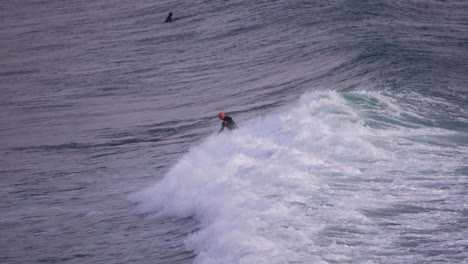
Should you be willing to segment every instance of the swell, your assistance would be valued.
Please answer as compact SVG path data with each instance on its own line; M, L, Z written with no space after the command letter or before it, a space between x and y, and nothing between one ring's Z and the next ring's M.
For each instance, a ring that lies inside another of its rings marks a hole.
M333 53L353 55L331 69L324 77L326 82L332 85L331 89L346 90L379 90L416 91L424 94L437 92L444 94L467 92L462 83L468 79L468 56L466 50L468 46L466 34L468 20L463 15L462 2L448 3L432 1L425 3L384 1L372 3L365 3L357 1L348 1L339 9L333 9L328 13L329 21L322 21L326 26L329 22L331 27L323 33L333 36L334 41L326 48ZM332 58L327 58L323 64L330 64Z

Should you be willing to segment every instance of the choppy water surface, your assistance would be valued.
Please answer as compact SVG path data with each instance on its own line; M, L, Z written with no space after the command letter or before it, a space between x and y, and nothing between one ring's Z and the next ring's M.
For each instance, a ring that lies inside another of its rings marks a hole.
M6 1L2 2L0 30L0 90L0 152L1 262L8 263L465 263L468 258L468 217L466 205L468 190L468 115L467 110L468 8L464 1L384 1L369 4L358 1L237 1L221 2L141 1L128 3L119 1L77 1L65 4L59 1ZM241 127L233 133L216 134L220 124L215 115L225 110ZM169 11L174 12L174 23L162 23Z

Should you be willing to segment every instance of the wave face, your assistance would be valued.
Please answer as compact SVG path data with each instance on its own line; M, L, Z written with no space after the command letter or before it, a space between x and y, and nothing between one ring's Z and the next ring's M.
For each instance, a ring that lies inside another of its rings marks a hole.
M314 92L303 95L298 105L279 114L263 117L232 133L210 137L184 155L159 183L132 196L132 200L139 202L141 212L182 218L195 217L199 222L199 229L186 238L185 245L196 253L195 263L319 263L342 262L363 263L369 261L377 263L397 263L433 261L461 262L468 256L464 250L467 232L460 229L460 225L466 225L466 208L459 200L466 196L467 184L466 176L468 151L466 133L429 125L421 114L403 106L395 99L384 93L370 92ZM426 101L427 104L444 104L444 101Z
M466 263L467 256L468 96L468 21L466 0L370 0L228 0L156 0L121 1L99 0L61 1L55 0L1 1L0 15L0 209L1 263L156 263L160 264L215 263ZM217 115L221 110L231 115L241 128L230 134L215 135L220 125ZM172 23L163 23L169 11L174 13Z

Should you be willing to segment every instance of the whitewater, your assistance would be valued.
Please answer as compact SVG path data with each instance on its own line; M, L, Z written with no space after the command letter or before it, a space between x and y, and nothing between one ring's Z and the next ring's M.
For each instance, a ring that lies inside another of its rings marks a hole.
M345 93L320 92L305 94L296 106L280 114L262 117L229 134L211 136L185 154L160 182L149 188L132 196L132 200L139 202L139 212L183 218L193 218L199 221L199 228L185 239L185 245L196 253L195 263L410 263L421 263L436 254L433 261L450 262L466 259L467 230L461 231L452 227L466 224L466 204L462 202L466 197L466 170L468 147L459 144L466 141L466 134L419 124L420 114L399 106L395 100L384 93L362 92Z

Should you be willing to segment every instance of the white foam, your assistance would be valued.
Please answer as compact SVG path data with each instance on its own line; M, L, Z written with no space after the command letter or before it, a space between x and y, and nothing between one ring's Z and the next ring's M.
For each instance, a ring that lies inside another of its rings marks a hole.
M233 132L212 136L190 150L168 173L161 181L131 197L141 211L179 217L197 216L201 226L200 230L186 239L186 246L197 254L195 263L325 263L329 261L348 262L385 245L391 247L399 237L393 232L379 234L377 223L367 212L380 208L385 208L406 199L395 194L397 188L404 188L415 197L429 188L415 185L402 174L399 183L393 178L396 171L419 168L434 169L434 165L415 157L417 153L406 152L412 145L398 145L401 139L387 136L400 130L379 130L367 126L357 110L341 94L334 92L305 94L296 106L284 113L261 118ZM383 102L382 96L368 92L364 95ZM402 222L409 221L408 226L415 225L417 220L410 218ZM437 222L427 223L427 228L433 228ZM386 221L395 221L391 216ZM414 149L425 148L420 145Z

